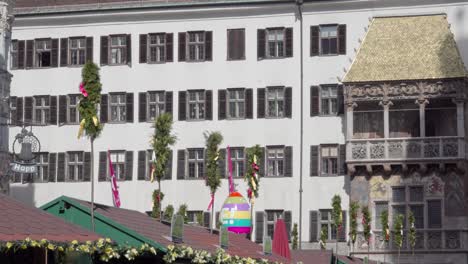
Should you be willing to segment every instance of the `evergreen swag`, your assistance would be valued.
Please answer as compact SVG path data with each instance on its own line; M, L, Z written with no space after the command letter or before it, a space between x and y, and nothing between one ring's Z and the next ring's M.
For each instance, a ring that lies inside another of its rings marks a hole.
M298 248L298 227L297 223L294 223L293 229L291 234L292 236L292 249L295 250Z
M362 218L363 232L365 240L369 243L370 243L371 231L371 216L369 210L367 206L362 206L361 210L362 212Z
M416 241L417 237L415 225L415 219L414 215L412 211L410 211L408 220L409 220L410 229L409 230L409 239L410 245L413 253L414 255L414 250L416 245Z
M219 146L223 140L223 138L220 132L213 132L209 133L205 133L206 145L206 158L207 162L206 169L206 185L210 188L211 198L211 216L213 220L214 214L214 199L216 191L220 187L221 183L221 175L219 169L218 162L220 162L219 158ZM212 233L212 226L210 223L210 229ZM212 221L209 222L212 223Z
M389 233L388 214L388 212L387 210L383 210L385 211L381 212L380 219L383 232L383 234L384 242L386 243L388 242L390 238Z
M164 193L163 193L158 190L154 190L153 193L152 198L153 202L153 206L151 214L151 217L155 218L159 218L160 217L161 205L161 201L162 201L164 197Z
M248 148L246 152L247 163L246 167L245 180L247 183L252 193L252 197L258 198L259 194L259 187L260 175L258 175L258 169L254 167L254 163L259 167L264 165L259 163L260 158L263 154L262 148L258 145L255 145L255 146ZM256 173L256 177L253 177L254 173Z
M398 248L398 262L399 264L400 256L400 251L403 244L403 226L404 216L401 214L400 214L396 216L394 220L394 228L393 226L394 232L394 242L395 244Z
M350 216L350 229L349 233L353 248L357 238L357 225L358 227L357 219L359 207L359 205L356 201L352 201L350 204L350 210L349 208Z
M338 239L339 239L341 228L342 228L343 218L341 203L341 197L338 195L334 195L332 199L332 217L333 225L337 233L337 235ZM338 243L335 243L335 253L338 254ZM335 259L335 263L337 263L337 259Z
M154 132L151 142L152 147L156 160L151 162L153 167L151 173L155 174L151 176L151 182L153 179L154 175L158 184L158 190L161 194L161 181L165 174L168 160L169 160L171 151L170 146L174 145L177 139L176 136L172 135L171 133L173 122L171 113L164 113L159 115L155 122L153 126ZM155 208L153 208L153 217L161 217L161 205L162 197L159 203L158 211L155 212Z

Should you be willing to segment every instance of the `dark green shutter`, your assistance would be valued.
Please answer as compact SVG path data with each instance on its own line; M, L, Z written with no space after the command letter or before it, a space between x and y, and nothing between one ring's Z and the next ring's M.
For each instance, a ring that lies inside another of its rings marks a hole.
M310 226L309 225L310 236L309 241L312 242L318 242L318 211L310 211L310 222L309 220Z
M100 119L101 123L106 123L108 120L108 96L107 94L103 94L101 95L100 112Z
M251 89L245 89L245 118L248 119L252 119L253 117L253 89L249 88Z
M259 171L260 177L266 177L265 172L266 165L265 163L266 159L265 158L266 152L266 148L262 147L260 156L258 160L259 164Z
M51 42L51 59L50 66L53 67L58 67L59 55L59 40L57 39L52 39Z
M92 170L91 163L91 153L89 152L85 152L84 155L84 176L83 181L90 181L91 177L91 168Z
M262 211L257 211L255 214L255 242L257 243L261 243L263 242L264 226L264 212Z
M227 91L225 90L218 90L218 120L222 120L226 119L226 115L227 105L226 101Z
M310 176L319 176L319 146L314 145L316 146L311 146L310 155Z
M293 28L286 28L285 31L285 41L286 39L285 46L285 53L286 57L292 57L293 55Z
M285 117L291 118L292 116L292 89L291 87L287 87L286 89L285 87L285 102L284 100Z
M206 92L205 90L205 110L206 114L205 116L205 120L212 120L212 92L211 90L207 90Z
M128 181L132 181L133 175L133 151L126 151L125 154L125 180Z
M137 163L138 163L137 175L137 179L140 180L145 180L146 170L147 163L146 160L146 151L142 150L144 151L138 151L138 155L137 159L138 159Z
M134 102L133 97L133 93L126 93L126 121L130 123L133 123L134 119L133 114L133 108Z
M106 181L107 177L107 152L103 151L104 152L99 152L99 166L98 181Z
M257 91L257 118L265 118L265 88L258 88Z
M165 93L165 112L170 114L173 115L173 93L172 91L168 91L166 92Z
M178 150L177 153L177 179L185 179L185 150Z
M64 182L65 180L65 153L58 153L57 164L57 182Z
M345 175L347 170L346 165L346 145L342 144L343 145L339 145L339 157L338 161L339 171L338 170L339 175Z
M59 109L58 114L58 121L59 125L61 125L67 123L67 96L65 95L61 95L59 96L58 105L59 105L58 108Z
M346 55L346 24L340 24L342 25L338 25L337 34L338 32L338 54Z
M56 180L56 172L57 154L55 153L49 153L49 163L48 178L48 182L55 182Z
M126 39L126 54L127 52L126 57L127 55L126 61L128 65L131 65L132 59L132 55L131 34L127 34Z
M147 61L147 34L140 34L139 37L139 49L140 47L139 54L139 63L146 63Z
M166 62L172 62L173 60L173 33L166 33Z
M139 111L138 118L139 122L146 122L147 120L147 94L146 92L142 92L140 93L139 94Z
M50 101L50 110L48 124L53 125L57 125L57 96L51 96L49 97Z
M63 38L61 39L60 40L60 66L63 67L67 66L68 64L68 38Z
M288 146L284 148L284 176L287 177L292 177L293 175L293 150L292 146Z
M310 116L318 116L320 112L319 103L319 86L311 86L310 93Z
M310 56L318 56L319 54L319 34L320 30L319 26L312 26L310 32Z
M88 61L93 62L93 37L86 37L86 59L87 63Z
M265 50L266 40L266 33L265 29L258 29L257 32L257 56L258 60L264 59L266 54Z
M206 31L205 34L205 60L207 61L211 61L212 59L213 44L212 31Z
M179 91L179 97L178 95L179 103L178 120L181 121L186 120L186 96L187 92L185 91Z
M102 65L106 65L109 63L108 58L109 47L108 45L109 37L107 36L101 36L100 42L101 40L100 55L100 64Z
M186 59L186 32L180 32L178 35L178 40L179 44L178 51L178 60L181 61L185 61Z

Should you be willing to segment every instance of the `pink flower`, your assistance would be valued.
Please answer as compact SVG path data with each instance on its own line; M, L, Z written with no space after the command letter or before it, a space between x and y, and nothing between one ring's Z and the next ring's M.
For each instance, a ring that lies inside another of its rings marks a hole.
M82 82L79 87L80 91L85 98L86 96L87 98L88 94L84 87L84 83Z

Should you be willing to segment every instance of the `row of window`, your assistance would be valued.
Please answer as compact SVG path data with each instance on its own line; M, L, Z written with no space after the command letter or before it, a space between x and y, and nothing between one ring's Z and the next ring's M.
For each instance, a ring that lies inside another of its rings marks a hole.
M68 38L54 39L48 38L29 40L13 40L11 48L11 69L17 69L83 65L88 60L93 60L93 37L70 37ZM310 31L310 56L346 54L346 25L331 24L327 25L311 26ZM278 27L278 28L257 29L257 59L293 57L293 28ZM178 61L212 61L213 42L212 31L190 31L178 33ZM160 32L139 35L139 63L164 63L173 61L174 38L173 33ZM126 34L100 36L100 65L122 65L131 63L131 34ZM242 60L246 59L245 52L246 40L244 28L227 30L227 60Z
M53 96L10 97L11 124L22 124L23 120L35 124L50 125L63 124L78 124L80 120L78 108L80 98L80 94L71 94L67 95ZM253 89L234 88L232 89L218 90L218 120L253 119ZM292 88L288 87L257 88L257 118L292 118ZM178 120L213 120L212 112L213 96L211 90L190 90L178 92ZM101 122L120 123L133 121L134 98L133 93L111 93L102 95L100 109L100 116ZM342 114L342 87L337 85L311 86L311 116L322 115L331 115ZM152 122L162 113L173 113L173 92L165 91L149 91L138 94L139 107L138 112L138 122ZM315 93L320 91L319 95L315 96Z

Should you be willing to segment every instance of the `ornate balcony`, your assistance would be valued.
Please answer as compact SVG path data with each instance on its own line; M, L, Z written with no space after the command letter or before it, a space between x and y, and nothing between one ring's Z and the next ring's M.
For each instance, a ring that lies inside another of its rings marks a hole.
M350 165L368 164L395 164L413 162L423 162L427 163L434 162L439 163L445 161L453 161L465 159L465 142L464 137L448 136L446 137L403 138L369 139L357 139L348 141L347 146L346 162Z

